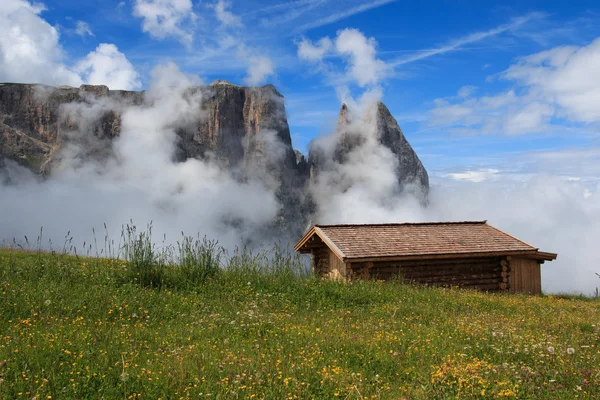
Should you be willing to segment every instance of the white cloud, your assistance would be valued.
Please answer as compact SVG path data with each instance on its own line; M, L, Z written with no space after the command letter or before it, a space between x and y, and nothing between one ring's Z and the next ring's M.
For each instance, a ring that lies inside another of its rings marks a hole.
M467 128L476 133L511 134L521 134L547 132L559 126L555 120L560 119L559 123L563 125L568 122L578 124L600 124L600 110L597 106L600 102L600 82L596 78L600 73L600 37L586 46L562 46L521 58L498 76L515 86L507 91L487 96L477 97L465 96L464 88L459 89L458 98L436 99L434 108L430 112L430 125L452 125L458 128Z
M268 77L273 75L275 71L273 61L272 63L271 59L265 56L253 56L248 59L249 64L247 70L247 75L244 79L245 84L252 86L257 86L264 83Z
M305 31L330 24L336 22L354 15L362 13L397 1L398 0L372 0L370 1L363 1L360 5L347 9L331 13L327 16L313 21L297 27L294 31L299 32Z
M337 51L341 54L350 57L349 70L350 74L361 87L371 84L376 84L386 75L387 71L386 63L376 58L376 49L377 43L374 38L367 39L361 32L355 29L345 29L339 32L335 42Z
M600 147L596 146L590 146L585 148L568 148L550 151L538 151L527 154L525 160L525 167L536 172L545 171L543 172L557 176L571 178L575 177L582 182L600 182Z
M99 45L95 51L91 52L74 67L83 76L85 81L90 84L100 84L107 85L109 88L119 90L132 90L141 88L141 83L139 75L123 53L121 53L115 45L103 43Z
M288 24L297 19L310 12L308 15L314 16L315 9L322 8L329 3L329 0L296 0L285 3L282 3L270 6L248 13L248 14L265 13L265 12L270 13L277 11L282 13L276 13L271 18L261 18L261 25L267 27L273 27Z
M585 47L571 46L558 47L523 58L513 65L503 74L504 78L517 82L527 88L534 94L550 100L557 109L567 118L574 121L587 122L595 122L600 121L600 82L597 78L600 74L600 37Z
M310 39L304 38L298 43L298 55L300 59L309 61L314 62L322 61L325 56L334 48L333 43L329 37L324 37L317 41L314 45Z
M218 0L218 2L211 6L214 8L217 19L221 22L222 25L227 26L233 27L238 26L242 26L241 18L227 9L231 7L231 2L224 0Z
M59 34L57 30L40 17L40 13L44 10L43 6L20 0L5 0L0 3L0 81L6 81L30 83L63 84L77 86L82 83L81 78L63 63L63 52L59 42Z
M83 21L77 21L76 26L75 33L80 36L84 37L87 35L91 36L95 36L91 29L87 23Z
M474 93L476 91L477 87L468 85L469 86L464 86L459 89L458 94L459 97L464 98L468 97Z
M478 170L468 170L463 172L449 173L443 175L443 177L450 178L454 180L462 180L472 182L481 182L489 180L494 178L500 171L496 169L480 169Z
M507 32L513 31L533 20L544 18L547 14L536 12L512 19L510 23L501 25L487 31L475 32L451 41L441 47L419 51L414 54L400 58L390 63L393 66L397 66L439 55L458 50L467 45L475 43L501 34Z
M102 44L72 67L65 65L62 48L59 43L59 32L38 15L45 9L41 5L19 0L7 0L0 4L0 81L8 81L28 83L41 83L51 85L68 85L77 87L83 83L104 84L114 89L138 89L141 85L138 74L125 56L113 44ZM89 29L84 22L78 21L78 28Z
M599 272L595 267L595 249L600 238L600 209L598 199L600 195L600 186L591 189L576 181L570 182L560 178L546 175L539 175L520 183L501 181L477 183L464 182L432 188L430 200L432 206L417 218L424 220L473 220L486 219L491 224L545 251L558 252L558 259L542 265L542 286L544 291L553 292L582 292L589 295L598 284L595 272Z
M532 102L523 105L523 108L516 109L507 116L504 122L504 130L508 133L526 133L539 131L541 127L545 126L550 120L554 114L554 109L550 105L537 102Z
M360 30L347 28L337 32L337 36L333 41L328 37L323 37L314 44L309 39L303 38L298 44L298 55L300 59L312 62L322 62L324 57L330 52L345 60L348 69L344 75L329 73L328 80L340 87L353 80L359 87L378 85L390 72L388 65L377 57L377 41L373 38L367 38Z
M193 38L193 27L196 17L195 13L193 12L191 0L136 0L133 9L133 15L143 19L142 28L153 37L161 39L172 36L177 38L186 45L191 45Z

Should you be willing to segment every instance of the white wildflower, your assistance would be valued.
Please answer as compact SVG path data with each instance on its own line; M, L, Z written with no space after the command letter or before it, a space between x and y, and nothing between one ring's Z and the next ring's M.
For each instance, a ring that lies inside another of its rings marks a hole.
M567 354L571 355L575 354L575 349L570 347L568 348L567 349Z
M550 345L547 349L548 352L552 354L554 353L555 349L555 348L551 346Z

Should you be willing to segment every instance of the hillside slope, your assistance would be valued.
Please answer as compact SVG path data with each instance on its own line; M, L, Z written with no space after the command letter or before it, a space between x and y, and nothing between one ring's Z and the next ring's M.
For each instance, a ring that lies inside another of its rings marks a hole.
M122 261L19 252L0 249L0 398L194 398L297 398L394 399L513 398L528 399L600 398L600 337L598 316L600 304L595 300L498 295L448 289L419 288L396 283L358 282L349 285L292 275L288 267L261 273L255 257L229 258L230 267L202 283L184 288L172 284L149 290L127 280L132 265Z

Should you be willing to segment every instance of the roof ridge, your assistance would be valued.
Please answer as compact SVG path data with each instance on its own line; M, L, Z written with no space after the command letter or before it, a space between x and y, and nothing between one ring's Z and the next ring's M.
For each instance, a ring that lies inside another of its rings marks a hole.
M421 225L466 225L470 224L475 225L487 224L487 220L483 220L481 221L456 221L434 222L415 222L393 223L383 223L367 224L369 223L361 224L316 224L313 226L320 227L353 227L376 226L398 226Z

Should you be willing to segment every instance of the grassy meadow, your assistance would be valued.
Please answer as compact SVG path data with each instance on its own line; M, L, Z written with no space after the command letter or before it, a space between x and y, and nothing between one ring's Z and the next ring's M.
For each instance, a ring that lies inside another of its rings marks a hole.
M395 282L355 282L348 284L318 280L303 272L299 261L283 252L253 253L242 249L228 256L216 243L188 238L179 242L173 258L158 254L142 235L125 245L122 259L0 249L0 398L5 399L311 399L456 399L529 399L600 399L600 303L595 299L543 296L536 297L480 293L466 290L418 287Z

